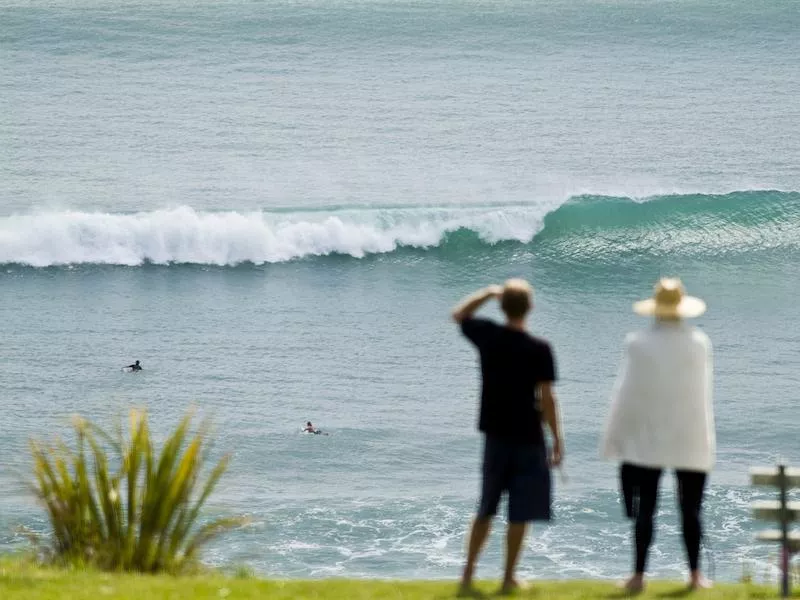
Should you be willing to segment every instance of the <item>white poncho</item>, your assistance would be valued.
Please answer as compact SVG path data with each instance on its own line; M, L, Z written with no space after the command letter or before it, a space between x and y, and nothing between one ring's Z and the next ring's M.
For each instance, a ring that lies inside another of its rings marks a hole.
M684 323L663 321L655 323L651 329L629 334L626 340L625 357L612 394L611 409L602 445L602 453L606 458L648 467L680 469L708 472L712 469L715 458L715 432L712 399L712 350L710 340L703 332Z

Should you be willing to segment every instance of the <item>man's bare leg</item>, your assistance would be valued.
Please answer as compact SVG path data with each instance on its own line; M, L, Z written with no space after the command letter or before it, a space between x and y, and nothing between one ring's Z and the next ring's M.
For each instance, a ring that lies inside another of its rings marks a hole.
M509 593L520 586L514 576L517 563L519 558L523 540L526 532L526 522L520 522L518 523L509 523L507 531L506 544L506 552L505 571L501 589L501 593Z
M473 521L468 546L467 560L464 569L461 581L459 592L463 594L471 591L474 572L477 560L490 531L491 527L491 517L477 518Z

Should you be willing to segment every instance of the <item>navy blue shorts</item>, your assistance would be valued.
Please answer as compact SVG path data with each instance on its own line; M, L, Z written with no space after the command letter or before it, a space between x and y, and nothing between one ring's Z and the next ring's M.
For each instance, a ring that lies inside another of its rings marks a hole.
M508 492L508 521L514 523L533 521L549 521L551 517L551 478L545 447L510 441L486 435L485 439L484 452L482 493L477 518L487 518L495 515L503 493Z

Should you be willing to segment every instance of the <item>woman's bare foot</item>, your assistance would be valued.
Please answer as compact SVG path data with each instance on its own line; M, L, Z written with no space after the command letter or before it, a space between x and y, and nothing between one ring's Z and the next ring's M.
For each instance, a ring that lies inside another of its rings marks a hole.
M629 578L629 579L622 583L618 586L623 589L632 595L641 593L644 589L644 579L643 574L635 574Z
M704 577L700 572L693 572L690 579L689 586L690 590L709 589L713 587L712 582Z

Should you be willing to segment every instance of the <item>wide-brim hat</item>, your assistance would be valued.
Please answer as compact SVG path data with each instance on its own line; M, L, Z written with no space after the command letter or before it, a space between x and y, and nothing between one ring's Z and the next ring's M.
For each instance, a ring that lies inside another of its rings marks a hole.
M663 278L655 285L653 297L648 299L633 303L634 312L643 316L652 316L664 318L690 318L702 315L706 309L706 303L699 298L686 295L684 287L679 278Z

